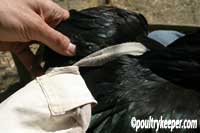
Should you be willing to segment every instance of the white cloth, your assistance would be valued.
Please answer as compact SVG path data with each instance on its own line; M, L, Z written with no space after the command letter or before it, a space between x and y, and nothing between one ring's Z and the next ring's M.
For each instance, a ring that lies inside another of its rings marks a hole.
M102 65L107 62L119 56L127 54L136 56L141 55L147 50L143 45L139 43L130 42L109 47L96 52L84 58L72 66L55 68L49 69L46 74L42 76L37 78L18 91L0 104L0 133L84 133L87 129L89 125L91 116L91 105L97 103L91 94L87 87L78 70L78 66L97 66Z
M74 64L74 66L82 66L80 67L89 66L100 66L120 56L124 55L128 55L139 56L143 54L147 51L147 48L142 44L138 42L126 42L121 44L110 46L108 47L95 52L87 56Z
M77 66L71 66L69 67L57 68L53 69L46 74L42 76L37 78L18 91L13 95L4 101L0 106L0 133L81 133L86 131L89 125L90 120L91 116L91 104L96 104L95 100L88 89L84 81L80 75Z

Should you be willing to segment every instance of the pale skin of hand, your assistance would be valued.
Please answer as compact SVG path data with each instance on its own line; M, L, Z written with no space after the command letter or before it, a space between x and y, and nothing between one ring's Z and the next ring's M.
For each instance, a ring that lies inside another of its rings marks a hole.
M60 33L53 28L60 23L60 22L69 18L69 12L56 4L50 0L1 0L0 9L0 50L9 50L13 51L21 49L26 46L27 42L33 41L33 40L41 42L60 54L68 56L71 56L75 54L75 45L71 44L69 38Z

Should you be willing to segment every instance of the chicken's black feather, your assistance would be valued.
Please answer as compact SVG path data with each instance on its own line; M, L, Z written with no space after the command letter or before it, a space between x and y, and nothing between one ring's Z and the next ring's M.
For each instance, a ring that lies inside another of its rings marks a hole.
M148 68L143 67L134 57L128 56L123 56L116 59L95 70L87 70L87 71L80 69L81 73L94 97L98 100L98 105L94 108L93 113L93 117L89 132L101 133L114 133L112 132L120 133L124 132L129 133L136 132L131 127L130 123L132 117L136 117L138 119L148 119L149 115L158 120L161 115L165 119L200 119L200 104L199 102L200 98L200 94L195 91L183 88L168 81L160 77L155 74ZM148 130L148 129L144 132L157 132L154 130ZM189 132L185 130L179 131L180 132Z
M64 22L60 23L56 29L62 33L70 38L71 42L77 45L77 52L76 57L70 57L62 56L49 49L45 53L46 62L47 66L55 67L56 66L67 65L71 64L92 53L108 46L118 44L124 42L135 41L137 36L145 36L147 33L147 27L148 25L146 19L140 14L113 7L106 7L105 6L101 7L91 8L80 11L70 10L70 18ZM52 60L47 60L50 59Z
M76 44L78 49L76 57L64 57L59 55L48 49L46 49L46 67L63 66L71 64L93 52L108 46L130 41L140 40L150 50L143 55L139 57L128 56L126 55L119 57L99 67L80 67L80 72L91 92L98 102L97 106L93 108L93 115L91 124L88 133L131 133L136 131L130 127L131 118L135 117L139 119L146 119L150 116L158 118L162 115L164 119L200 119L200 95L199 91L195 91L193 86L189 86L193 83L189 81L189 78L197 80L199 72L199 63L197 59L198 53L192 50L180 49L174 44L172 49L172 45L166 48L161 46L156 42L145 37L147 33L147 23L144 17L136 13L132 13L118 8L110 7L97 7L79 11L70 11L71 15L70 19L62 23L58 26L57 30L70 37L71 41ZM147 129L140 132L156 132L155 129ZM188 132L188 130L177 130L180 132ZM169 130L159 130L163 132L169 132ZM195 85L199 86L198 80ZM199 128L193 131L198 132Z
M140 59L140 63L141 63L148 68L150 68L153 72L162 77L174 83L182 86L186 88L196 89L194 90L200 91L199 87L200 83L200 41L199 36L200 38L200 33L198 32L196 33L190 34L183 37L177 40L171 44L166 48L160 49L155 49L145 53Z

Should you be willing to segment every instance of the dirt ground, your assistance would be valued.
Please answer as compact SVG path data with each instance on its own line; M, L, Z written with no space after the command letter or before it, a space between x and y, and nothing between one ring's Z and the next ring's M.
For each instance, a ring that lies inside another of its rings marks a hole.
M78 10L90 7L92 7L100 5L104 5L105 3L109 3L109 5L117 6L126 9L139 12L143 14L147 19L149 23L160 24L167 24L188 25L196 25L200 26L200 1L198 0L144 0L53 0L56 2L66 9L78 9ZM8 52L0 52L0 92L5 89L9 86L19 81L19 77L18 77L16 69L10 53Z

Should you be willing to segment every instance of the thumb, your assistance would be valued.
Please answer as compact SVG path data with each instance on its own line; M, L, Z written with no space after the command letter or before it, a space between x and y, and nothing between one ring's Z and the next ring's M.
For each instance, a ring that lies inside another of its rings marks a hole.
M43 24L40 24L40 28L37 30L39 30L38 33L35 34L36 41L39 41L43 43L56 52L63 55L67 56L71 56L75 55L75 52L76 46L70 42L70 39L66 36L65 36L61 33L57 31L44 22Z

